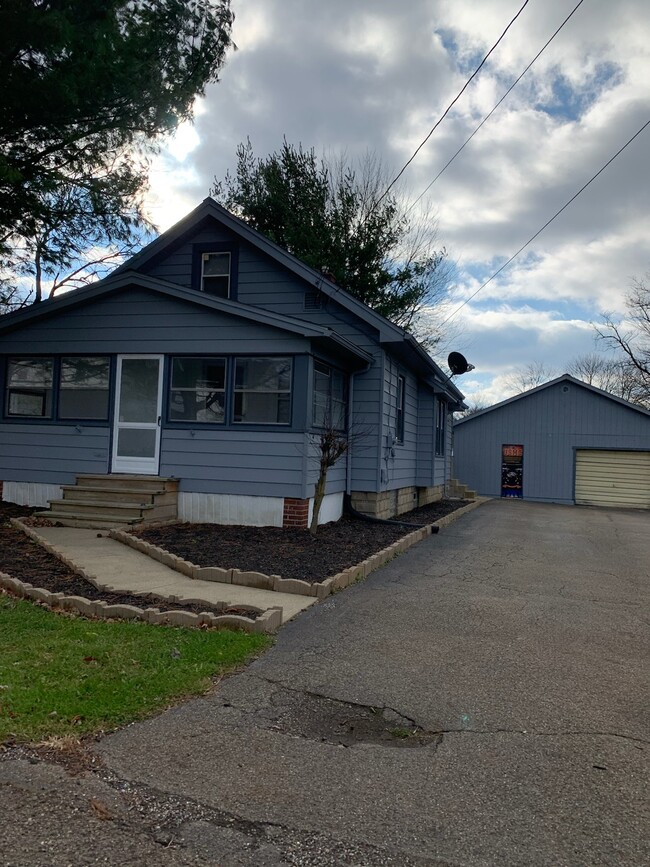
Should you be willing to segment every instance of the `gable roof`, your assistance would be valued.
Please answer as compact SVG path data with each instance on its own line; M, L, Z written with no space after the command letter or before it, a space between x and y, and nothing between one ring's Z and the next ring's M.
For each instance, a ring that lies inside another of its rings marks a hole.
M29 320L63 311L68 306L100 297L107 291L133 284L185 298L200 296L208 307L208 295L142 274L139 270L159 257L171 246L181 243L194 232L199 224L212 218L236 235L249 243L355 315L378 332L380 344L415 371L429 384L440 388L455 401L457 410L464 408L464 395L411 334L388 320L324 276L285 250L232 214L209 196L186 216L101 281L20 311L0 317L0 331L15 327ZM363 351L331 329L322 329L328 338L353 351L358 358L370 358ZM222 311L243 316L241 307L260 315L255 321L263 322L261 308L217 299L211 299L219 304L232 305L232 309ZM300 323L305 327L315 329L319 328L303 320L269 313L276 318L277 327L284 327L278 321Z
M119 269L121 273L112 275L96 283L29 307L0 317L0 334L13 330L36 319L48 318L71 308L106 297L131 286L136 286L208 309L276 328L311 339L318 345L333 342L341 354L351 361L365 365L372 360L371 356L341 335L329 328L260 308L220 298L144 275L136 271Z
M454 426L464 424L508 405L524 399L564 382L580 387L601 397L606 398L627 408L637 411L650 418L650 411L642 407L587 383L586 383L566 373L554 379L541 385L476 412L471 415L454 421Z
M195 230L198 224L210 218L215 220L236 235L260 250L288 270L351 312L379 332L379 342L425 378L443 384L459 405L463 404L464 395L441 369L409 332L391 322L327 278L324 274L309 266L231 213L208 196L195 209L149 244L113 273L117 275L127 269L132 270L140 269L160 257L170 246L181 242Z

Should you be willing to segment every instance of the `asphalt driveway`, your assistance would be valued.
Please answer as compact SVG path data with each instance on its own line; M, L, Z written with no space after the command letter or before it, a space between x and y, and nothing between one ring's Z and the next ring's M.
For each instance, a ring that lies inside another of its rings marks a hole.
M111 790L133 804L157 803L161 812L155 831L175 864L300 865L638 865L650 862L650 824L648 820L650 514L494 500L399 557L365 581L307 611L280 633L276 647L242 673L223 682L213 696L192 702L104 739L99 748Z

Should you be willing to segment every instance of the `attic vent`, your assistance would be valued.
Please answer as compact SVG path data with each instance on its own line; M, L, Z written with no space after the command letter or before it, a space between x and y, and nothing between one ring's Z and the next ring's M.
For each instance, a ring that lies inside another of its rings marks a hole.
M318 291L309 291L305 293L304 300L304 310L317 310L322 308L322 294Z
M562 388L562 392L564 393L568 393L570 389L569 386L565 385Z

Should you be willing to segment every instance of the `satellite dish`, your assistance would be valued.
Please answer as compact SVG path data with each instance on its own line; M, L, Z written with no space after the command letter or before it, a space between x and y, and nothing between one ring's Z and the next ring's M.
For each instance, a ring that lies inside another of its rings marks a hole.
M474 365L468 363L465 357L461 353L455 352L451 352L448 357L447 362L448 366L451 371L452 375L461 375L474 369Z

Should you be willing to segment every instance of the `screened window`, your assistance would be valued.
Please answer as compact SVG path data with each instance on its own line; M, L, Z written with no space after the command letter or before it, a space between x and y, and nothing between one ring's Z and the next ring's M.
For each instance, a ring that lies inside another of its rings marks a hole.
M312 421L314 426L339 430L345 430L346 426L347 394L347 378L344 373L319 361L314 361L314 368Z
M436 419L435 442L435 455L445 455L446 411L446 404L441 400L436 400Z
M291 424L291 394L292 360L287 358L256 357L258 358L239 358L235 359L234 422L250 424Z
M7 381L7 398L6 411L8 416L38 418L51 418L52 411L53 359L41 358L16 358L8 360Z
M402 376L398 376L397 383L396 406L396 442L403 443L404 441L405 398L406 390L405 378Z
M59 382L59 401L58 418L73 419L107 420L108 416L109 402L109 377L110 363L108 357L77 357L61 359Z
M205 293L224 298L230 298L231 254L228 252L207 252L202 254L201 288Z
M182 357L173 359L170 400L170 420L176 420L209 423L223 423L225 419L225 390L226 362L224 358L196 358Z

